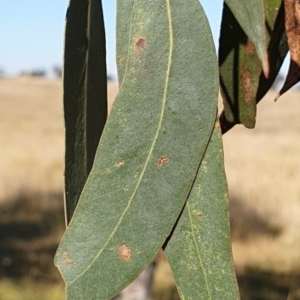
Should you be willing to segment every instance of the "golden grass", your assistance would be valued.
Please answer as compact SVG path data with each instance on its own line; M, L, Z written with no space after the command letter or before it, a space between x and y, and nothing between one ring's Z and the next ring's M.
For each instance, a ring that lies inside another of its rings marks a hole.
M21 189L24 190L28 189L32 190L45 191L62 190L63 186L63 158L64 152L63 148L62 89L62 82L57 80L49 81L42 79L21 78L15 79L10 79L0 78L0 85L0 193L0 202L8 196L14 194Z
M247 220L248 231L256 229L248 239L233 239L234 260L238 270L244 270L250 267L281 272L300 271L300 171L300 117L299 92L289 92L275 103L273 101L274 93L267 96L259 106L256 130L248 130L239 125L224 136L225 162L232 207L236 218L240 218L242 222ZM20 78L10 79L0 78L0 203L12 198L22 190L45 192L61 192L63 188L63 157L64 153L62 99L62 84L60 80L48 80L36 78ZM260 223L256 220L263 220L267 226L279 228L280 233L276 236L269 235L267 230L259 231ZM117 93L117 86L110 84L108 88L110 105ZM161 270L165 270L166 278L170 276L167 265L160 265ZM248 211L255 217L248 220L246 216ZM236 208L235 203L239 203L243 209ZM163 279L157 279L158 283Z
M58 284L52 284L42 283L27 281L22 281L0 280L0 300L41 300L39 299L47 300L65 300L64 283Z
M251 239L247 242L233 241L233 247L234 257L237 267L256 266L261 268L287 272L293 269L300 270L300 187L300 122L299 115L300 111L299 92L292 91L286 94L275 103L273 101L275 93L271 93L259 104L256 130L248 130L238 126L224 136L225 164L231 198L239 199L248 210L254 210L260 218L281 228L282 232L276 239L268 236L260 235Z

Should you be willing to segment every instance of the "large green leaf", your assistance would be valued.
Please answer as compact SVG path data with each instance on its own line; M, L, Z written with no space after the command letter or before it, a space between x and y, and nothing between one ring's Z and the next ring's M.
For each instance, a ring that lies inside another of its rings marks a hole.
M228 199L226 178L224 169L221 133L217 127L214 131L202 162L194 184L185 207L172 235L166 246L165 251L168 260L172 269L181 299L213 299L217 300L222 299L227 300L239 299L239 295L233 265L229 229Z
M221 114L220 119L223 134L236 124L241 123L250 128L255 127L256 111L256 105L270 88L279 72L281 66L288 49L284 27L284 21L283 8L280 6L281 0L265 0L264 4L266 20L265 23L268 44L268 57L270 64L269 75L267 79L263 73L260 61L256 53L253 45L228 7L224 3L223 15L222 19L219 52L220 75L221 81L221 89L224 102L224 112Z
M104 125L106 121L107 113L107 85L106 62L105 35L101 1L95 0L89 1L79 0L71 0L69 4L67 16L65 38L64 73L64 110L66 133L65 172L65 187L66 215L67 223L70 221L78 201L80 195L92 166L95 154Z
M213 129L216 111L218 88L218 71L215 52L208 22L198 1L161 0L151 1L135 0L130 15L121 15L130 21L130 37L128 47L128 59L120 92L114 104L99 144L94 164L81 196L73 217L58 249L55 260L66 282L68 299L109 299L134 279L153 258L169 234L186 200Z

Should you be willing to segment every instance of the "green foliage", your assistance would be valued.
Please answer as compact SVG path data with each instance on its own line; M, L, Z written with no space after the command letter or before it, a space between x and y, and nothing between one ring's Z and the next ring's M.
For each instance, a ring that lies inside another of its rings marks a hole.
M218 88L217 64L207 20L199 15L192 27L188 21L194 10L200 10L198 2L193 7L187 4L183 13L181 8L163 0L159 5L136 0L131 12L130 43L123 83L102 136L93 167L82 193L78 205L57 253L56 262L67 284L67 294L70 299L88 298L92 290L99 299L108 299L124 287L144 269L155 256L169 234L188 196L215 122ZM203 78L203 84L199 85L199 78ZM194 36L200 37L195 43ZM190 45L188 51L185 45Z
M230 243L227 187L224 169L220 125L223 133L239 122L252 129L255 125L256 105L274 81L288 48L283 28L283 14L279 0L253 1L227 0L224 4L219 53L220 69L219 73L209 25L201 5L197 0L157 0L153 1L133 0L118 0L117 5L117 59L120 90L102 134L102 130L106 119L106 93L105 38L102 11L98 1L71 0L68 12L66 32L64 82L64 94L66 129L66 203L67 221L71 220L57 252L55 261L66 283L67 299L110 299L139 275L163 246L171 266L181 299L239 299L232 259ZM225 110L216 126L219 75L225 102Z
M225 0L225 2L228 6L243 30L254 45L256 49L256 53L261 61L264 72L267 75L269 71L269 64L267 55L266 42L266 35L264 27L265 20L264 11L263 0L255 0L251 1L243 0Z
M166 256L170 263L181 299L239 299L232 261L229 231L228 199L226 178L223 165L223 157L221 135L220 129L216 127L214 131L188 199L184 210L172 235L165 249Z
M220 80L221 90L224 102L224 111L221 115L220 120L223 133L229 130L236 124L240 123L249 128L254 128L256 119L256 105L263 97L272 85L279 71L288 50L287 41L284 29L284 22L283 7L280 0L264 0L264 11L260 3L256 3L259 9L248 8L247 11L240 10L236 13L234 9L232 12L224 2L221 30L219 53L220 75ZM261 57L259 56L256 49L263 47L265 40L261 34L265 32L267 33L268 53ZM251 16L252 23L243 21L243 17L246 21L246 16ZM261 29L258 33L251 28L255 26ZM253 2L246 1L251 6ZM238 6L231 5L238 10ZM235 17L239 12L239 18ZM265 71L263 69L264 64L269 66L264 67ZM257 26L257 24L262 24L262 26ZM265 61L261 62L264 57ZM256 20L259 16L260 20ZM232 1L227 1L228 4Z
M97 0L88 1L80 0L71 0L68 8L65 35L64 83L64 111L66 134L65 171L65 186L66 218L67 224L70 221L78 201L80 195L92 166L95 154L103 128L105 124L107 116L107 78L106 69L105 36L104 25L101 2Z
M6 300L6 299L13 300L35 300L39 299L48 300L64 300L64 293L63 286L59 284L48 284L41 282L34 282L26 280L22 281L10 281L6 279L2 279L0 282L0 291L1 299Z

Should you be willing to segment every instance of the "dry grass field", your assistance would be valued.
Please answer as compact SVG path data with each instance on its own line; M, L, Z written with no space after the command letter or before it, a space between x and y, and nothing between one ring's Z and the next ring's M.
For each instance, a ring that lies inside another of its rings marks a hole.
M37 285L25 296L24 280L31 278L42 278L54 284L42 286L44 295L56 293L51 299L62 299L62 285L58 274L52 265L52 257L63 230L62 196L63 182L63 159L64 151L63 140L62 85L61 81L35 78L0 78L0 248L0 296L0 300L17 299L48 299L40 296L41 285ZM225 163L230 193L230 205L234 259L239 278L243 299L300 299L300 122L300 93L294 91L286 94L275 103L273 102L274 94L268 95L259 106L256 130L248 130L238 126L224 136ZM158 294L163 285L169 287L169 292L159 299L175 299L172 290L171 275L163 259L157 269L154 288ZM117 93L117 86L109 84L109 98L111 104ZM20 251L31 264L20 268L20 263L26 264L18 255ZM9 274L10 278L22 277L21 282L6 278ZM41 271L40 264L47 265Z

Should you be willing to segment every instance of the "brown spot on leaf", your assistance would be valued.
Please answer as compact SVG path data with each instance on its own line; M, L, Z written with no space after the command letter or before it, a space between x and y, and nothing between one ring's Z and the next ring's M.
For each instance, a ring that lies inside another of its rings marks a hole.
M169 158L165 156L163 156L159 158L157 162L157 166L160 167L164 164L170 163L169 162Z
M202 213L201 212L197 212L197 215L199 218L202 217Z
M120 57L118 57L116 58L118 63L123 63L124 61L125 60Z
M246 103L250 103L253 99L253 88L252 75L250 71L247 70L243 72L241 76L241 83L243 87L244 93L244 100Z
M68 255L68 252L66 251L64 251L63 254L64 261L67 267L70 267L71 265L71 260Z
M118 161L115 165L116 167L120 167L120 166L124 165L125 161L123 160Z
M142 50L144 48L145 44L145 39L141 38L137 38L136 40L135 49L138 51Z
M118 251L121 258L123 260L127 262L130 261L131 257L131 250L126 244L122 244L121 247L120 245Z
M255 52L255 48L253 43L249 40L248 41L246 47L246 52L252 54L250 53L254 53Z

